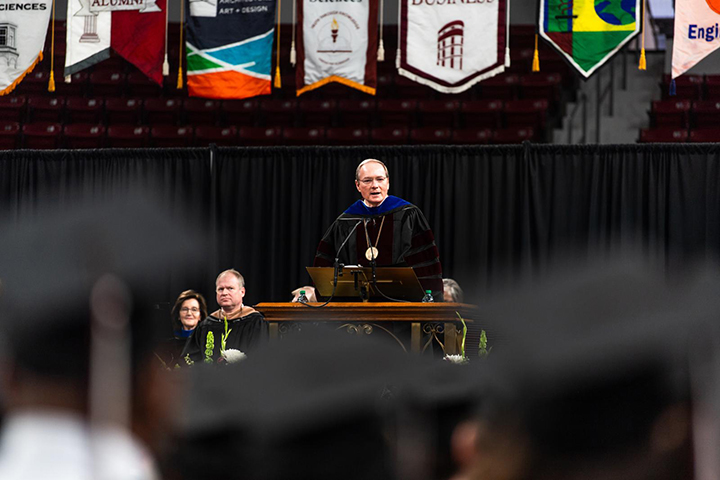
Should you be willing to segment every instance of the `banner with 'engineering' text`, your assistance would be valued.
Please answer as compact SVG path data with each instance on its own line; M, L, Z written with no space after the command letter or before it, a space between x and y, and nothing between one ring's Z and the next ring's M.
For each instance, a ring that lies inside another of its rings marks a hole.
M356 0L352 1L340 0L298 0L298 30L297 34L298 56L296 74L297 96L332 82L337 82L373 95L376 91L377 26L378 0Z
M676 78L691 68L708 55L720 47L720 33L718 25L720 24L720 0L676 0L675 9L675 17L672 60L672 78Z
M399 49L396 61L399 74L444 93L461 93L482 80L503 72L506 66L510 65L508 45L508 16L506 0L401 0Z
M17 85L35 66L43 58L42 53L48 28L52 6L52 0L34 0L30 2L3 2L0 6L0 96L10 93Z

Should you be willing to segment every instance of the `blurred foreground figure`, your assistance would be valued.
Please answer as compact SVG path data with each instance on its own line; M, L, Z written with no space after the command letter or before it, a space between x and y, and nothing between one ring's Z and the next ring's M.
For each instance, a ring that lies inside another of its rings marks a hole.
M165 399L167 378L151 354L168 320L154 318L150 299L168 274L167 268L198 249L184 233L176 231L171 220L149 202L127 201L103 205L71 205L67 210L38 212L32 219L4 232L0 237L0 277L3 283L0 298L0 325L8 340L10 365L6 386L7 416L0 432L0 477L4 480L56 480L153 479L159 476L149 448L158 445L162 423L169 414Z
M599 480L694 479L691 418L691 378L695 359L708 343L700 341L719 314L717 296L720 284L716 279L701 275L665 280L662 274L627 265L598 267L580 274L567 274L544 280L541 284L497 300L484 314L502 326L503 348L493 350L493 359L502 366L494 373L510 381L511 396L501 411L479 411L475 419L457 427L453 441L455 457L462 466L454 480L587 479Z
M374 341L372 337L350 337L345 332L334 332L300 335L249 355L243 362L219 367L199 364L190 370L189 403L182 416L180 451L174 464L183 480L219 479L266 480L386 480L392 478L393 464L384 419L388 394L387 385L395 383L408 359L400 349Z

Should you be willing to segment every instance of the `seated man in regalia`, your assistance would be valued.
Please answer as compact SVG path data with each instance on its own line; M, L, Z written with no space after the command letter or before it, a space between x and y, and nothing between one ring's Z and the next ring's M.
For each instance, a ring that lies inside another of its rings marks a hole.
M339 262L343 264L369 266L374 258L377 266L408 266L413 268L424 290L431 290L435 301L442 301L443 290L442 269L434 236L427 221L418 207L400 198L389 195L389 172L384 163L375 159L367 159L360 163L356 170L355 186L362 197L340 215L325 233L318 247L313 266L332 267L338 250L357 222L347 221L357 218L364 218L339 254Z

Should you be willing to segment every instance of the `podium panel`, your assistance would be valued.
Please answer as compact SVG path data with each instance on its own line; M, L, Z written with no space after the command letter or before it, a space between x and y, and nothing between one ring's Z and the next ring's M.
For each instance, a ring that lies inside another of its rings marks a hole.
M455 303L426 303L414 302L410 303L380 302L375 303L347 302L331 303L322 308L312 308L299 303L281 302L283 303L261 303L253 307L264 315L270 326L270 341L276 341L293 331L306 329L314 324L329 324L350 334L365 335L389 335L403 350L421 354L435 342L442 345L444 352L448 354L459 354L462 335L462 323L456 314L460 314L467 323L472 323L478 308L472 305ZM398 335L397 331L406 330L409 325L409 338L405 335ZM314 306L322 303L309 303Z

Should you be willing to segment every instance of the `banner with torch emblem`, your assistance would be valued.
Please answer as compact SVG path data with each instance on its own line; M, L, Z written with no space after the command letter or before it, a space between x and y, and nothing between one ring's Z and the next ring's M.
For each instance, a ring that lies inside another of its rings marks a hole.
M337 82L373 95L376 91L377 31L378 0L336 1L298 0L298 28L297 32L298 54L296 74L297 96L332 82Z
M42 53L52 9L52 0L46 0L36 1L31 2L3 2L0 6L0 96L10 93L25 76L32 71L36 64L43 59Z
M460 93L472 87L475 83L503 72L510 64L508 45L508 8L506 0L401 0L399 49L396 61L399 74L444 93Z

